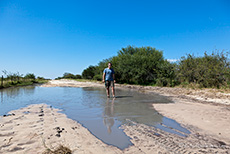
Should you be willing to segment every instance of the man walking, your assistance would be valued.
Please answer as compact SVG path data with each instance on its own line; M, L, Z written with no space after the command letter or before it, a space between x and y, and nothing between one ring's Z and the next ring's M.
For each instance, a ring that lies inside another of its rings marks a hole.
M107 95L108 99L110 97L109 88L111 85L113 97L115 98L115 96L114 83L116 82L115 79L115 73L113 69L111 68L112 64L110 61L108 64L108 68L105 68L103 72L103 82L105 82L105 86L107 91Z

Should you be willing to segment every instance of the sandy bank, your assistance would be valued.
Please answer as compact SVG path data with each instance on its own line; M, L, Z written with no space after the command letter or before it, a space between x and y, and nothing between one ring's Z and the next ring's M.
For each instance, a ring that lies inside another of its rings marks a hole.
M31 105L27 107L17 110L9 112L14 114L14 116L1 117L0 122L0 153L40 153L44 152L47 148L54 149L61 145L68 147L75 153L95 153L96 150L99 153L116 153L121 151L114 147L106 145L92 135L87 129L83 127L78 123L68 118L63 114L56 112L59 110L51 108L44 104L40 104L36 105Z
M178 99L174 99L175 103L171 104L153 104L154 108L159 111L163 115L168 117L174 119L180 123L181 123L201 134L204 134L225 142L230 145L230 106L218 106L209 104L205 104L197 103L186 100Z
M135 89L141 92L152 93L152 92L160 94L168 97L176 103L170 104L153 104L154 107L162 114L179 122L184 126L191 130L193 134L200 136L204 136L220 142L224 144L230 144L230 93L225 93L215 89L207 89L197 90L182 88L155 87L148 86L126 85L116 84L116 87L121 88L128 88ZM71 80L53 80L44 86L55 86L59 85L64 86L68 85L69 86L82 87L103 86L103 83L79 82Z
M168 97L176 103L168 104L154 104L154 107L161 113L166 116L176 120L191 131L191 134L186 137L183 137L168 133L158 129L141 124L137 124L131 121L126 121L128 122L120 127L131 139L133 145L123 151L113 146L104 143L93 135L85 128L77 122L67 118L64 114L57 112L60 111L44 104L31 105L27 107L10 112L12 116L0 117L0 153L43 153L47 148L54 149L60 145L63 145L69 148L75 153L84 153L88 154L93 153L107 154L114 153L118 154L122 153L133 154L145 153L149 154L160 153L230 153L230 129L230 120L229 95L225 93L215 92L215 90L204 90L200 92L195 90L191 90L179 88L171 88L149 87L116 84L116 88L131 88L143 92L150 93L154 92ZM80 82L69 80L53 80L48 83L41 86L46 87L61 86L80 87L103 87L103 83Z
M94 136L85 128L80 124L68 118L64 114L57 112L58 110L44 104L39 104L35 105L31 105L27 107L9 112L10 116L0 117L0 153L43 153L47 148L54 149L60 145L63 145L71 149L74 153L95 154L120 154L124 153L131 154L140 154L148 153L146 154L163 153L194 153L202 151L208 153L227 153L230 149L229 145L223 145L222 143L207 136L192 134L187 137L180 137L176 135L165 132L155 128L140 124L138 124L128 121L125 125L121 126L124 131L131 139L131 141L134 145L127 148L122 151L116 147L105 144Z

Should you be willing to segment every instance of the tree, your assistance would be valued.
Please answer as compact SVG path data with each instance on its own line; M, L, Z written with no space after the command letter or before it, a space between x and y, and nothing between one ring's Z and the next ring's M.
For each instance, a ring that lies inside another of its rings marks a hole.
M29 73L25 75L24 78L27 79L31 79L35 80L35 75L33 73Z
M71 79L75 79L75 75L71 73L64 73L62 78Z
M180 83L176 80L176 76L175 69L177 65L178 64L168 62L167 60L164 60L164 63L158 67L160 68L156 70L157 74L157 78L156 83L157 86L168 86L172 87Z
M78 74L76 74L75 77L75 79L82 79L82 76Z
M119 80L122 82L128 83L143 84L152 84L156 83L157 75L157 71L164 62L163 53L163 52L151 47L141 47L139 48L135 47L129 46L125 48L123 48L118 52L118 56L113 58L114 63L116 68L117 73L120 78Z
M96 71L96 67L91 65L92 66L90 66L83 71L82 73L82 77L85 79L93 79L94 75L95 77Z
M91 66L84 70L82 74L83 78L90 79L101 80L102 78L103 71L107 66L108 68L108 62L112 62L112 67L115 71L116 76L116 80L121 83L147 84L155 84L157 80L158 77L161 77L157 74L164 72L158 69L162 69L166 70L171 68L172 66L168 64L166 66L166 62L163 57L163 52L151 47L140 47L140 48L129 46L125 48L123 48L119 51L117 56L112 57L108 59L105 59L99 62L97 66ZM172 82L172 76L163 74L164 78L170 78L167 82ZM166 85L172 85L167 83ZM172 74L174 73L169 72ZM162 66L165 65L164 67Z
M179 63L177 70L177 77L180 82L194 83L200 85L200 87L216 87L218 88L230 82L230 63L228 59L228 54L223 53L217 53L213 52L213 53L209 55L205 52L203 57L194 57L196 56L190 54L186 57L182 57Z

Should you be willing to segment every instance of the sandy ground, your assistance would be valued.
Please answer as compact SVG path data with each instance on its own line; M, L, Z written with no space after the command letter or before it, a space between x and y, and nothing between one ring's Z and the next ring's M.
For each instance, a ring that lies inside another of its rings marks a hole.
M12 111L8 114L14 114L6 117L1 117L0 122L0 153L26 153L31 154L40 153L44 152L47 148L52 149L56 149L59 145L63 145L69 148L75 153L95 153L95 149L99 153L117 153L121 151L114 147L106 145L92 135L90 133L87 129L83 127L78 123L72 120L67 118L66 115L57 112L58 110L50 107L44 104L38 104L36 105L31 105L27 107L18 110Z
M180 123L187 125L187 127L200 133L200 134L204 134L224 142L227 144L230 144L230 106L221 106L206 104L196 103L186 100L176 99L178 100L173 100L177 103L167 104L153 104L154 108L163 115L171 118L174 119Z
M137 124L131 121L127 121L127 123L120 128L130 137L133 145L123 151L115 147L107 145L95 137L85 128L80 124L68 118L63 114L59 113L58 110L44 104L31 105L21 109L9 112L9 116L0 117L0 153L41 153L48 148L53 149L61 144L70 148L75 153L109 153L121 153L134 154L145 153L150 154L159 153L230 153L230 109L229 94L218 92L214 90L203 90L199 91L180 88L170 88L148 87L128 85L122 85L116 84L116 88L132 88L141 92L152 93L158 93L167 96L175 102L171 104L152 104L161 114L176 120L191 131L191 134L186 137L182 137L172 134L141 124ZM80 82L69 80L52 80L47 84L41 86L45 87L58 86L85 87L100 86L105 86L100 83Z
M9 116L1 117L0 120L0 153L23 153L30 153L28 154L42 153L47 149L53 150L60 145L66 146L74 152L72 153L92 154L96 153L97 154L138 154L171 153L227 153L230 151L230 147L217 140L198 134L192 134L187 137L180 137L145 125L139 124L129 121L120 128L125 130L124 131L131 139L131 141L134 145L124 150L123 151L115 147L105 144L94 136L85 128L80 124L68 118L64 114L57 112L58 110L44 104L36 104L18 110L10 111Z

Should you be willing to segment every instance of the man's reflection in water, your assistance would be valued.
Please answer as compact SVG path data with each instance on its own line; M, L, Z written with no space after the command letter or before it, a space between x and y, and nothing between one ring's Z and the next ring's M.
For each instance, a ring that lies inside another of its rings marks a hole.
M108 98L106 102L104 114L104 121L103 119L104 124L107 128L108 133L110 134L111 132L111 128L114 124L114 102L115 98L112 99L112 102L109 102L110 99Z
M1 93L1 103L3 103L3 91L0 91Z

